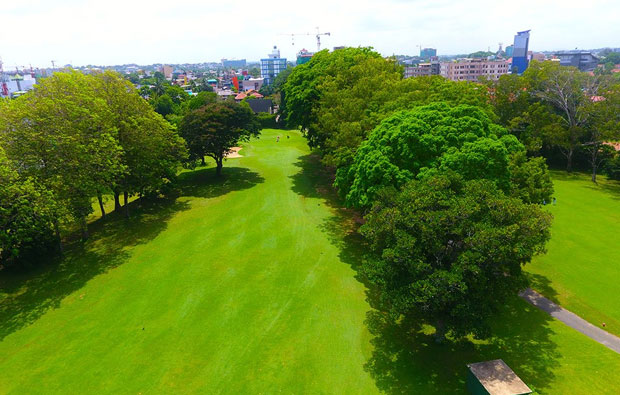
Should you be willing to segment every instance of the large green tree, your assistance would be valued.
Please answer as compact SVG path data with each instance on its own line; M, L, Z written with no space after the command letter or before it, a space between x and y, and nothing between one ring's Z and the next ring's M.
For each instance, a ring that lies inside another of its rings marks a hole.
M123 193L125 197L125 214L129 216L127 201L130 194L155 194L165 189L167 185L175 179L179 165L187 156L185 143L171 125L152 109L147 102L140 97L133 86L125 81L117 74L113 72L107 72L94 77L98 87L99 96L105 100L111 112L111 121L117 130L116 137L122 150L121 159L125 171L116 175L109 187L114 193L116 209L120 209L119 194ZM99 194L100 207L104 216L105 212Z
M592 112L590 106L592 98L598 95L601 87L601 78L581 72L577 68L561 66L555 62L539 62L533 61L523 75L527 89L536 99L545 104L551 113L548 118L548 124L544 126L544 139L550 144L558 148L565 157L567 171L572 171L574 154L581 145L586 134Z
M376 308L384 312L395 321L405 317L435 326L437 340L442 341L447 333L458 338L471 333L481 339L491 334L489 324L493 315L501 309L507 297L516 294L525 284L521 268L536 254L542 252L549 237L550 215L535 205L523 203L520 199L508 197L490 180L466 180L454 173L450 172L419 181L415 180L405 184L400 192L389 188L380 194L361 229L362 234L368 239L373 253L361 268L371 284L371 300Z
M412 110L398 112L387 118L373 130L368 139L357 150L352 166L338 169L335 184L348 205L355 207L366 208L370 207L378 191L387 186L399 188L410 180L419 177L430 177L436 172L450 169L457 172L467 179L484 178L492 180L507 193L521 194L515 190L521 183L513 184L510 163L512 155L524 151L523 145L503 128L493 123L482 109L468 105L451 106L446 103L436 103L425 106L416 107ZM542 177L548 177L544 163L536 163ZM548 200L551 191L547 190L530 196L543 196Z
M3 128L1 140L7 155L26 177L30 177L53 193L55 200L63 210L81 224L83 238L89 237L86 218L92 211L92 199L110 186L119 175L124 173L125 168L121 160L122 149L118 141L118 130L112 110L101 96L97 85L92 78L75 71L70 71L42 79L34 90L2 107ZM63 217L59 217L56 226L57 230Z
M219 102L208 104L196 110L192 111L183 118L180 125L180 132L187 142L191 160L201 159L204 164L204 157L208 156L214 159L216 163L216 172L220 176L223 165L223 160L240 141L246 141L251 137L260 135L260 124L256 116L247 104L240 104L229 102Z

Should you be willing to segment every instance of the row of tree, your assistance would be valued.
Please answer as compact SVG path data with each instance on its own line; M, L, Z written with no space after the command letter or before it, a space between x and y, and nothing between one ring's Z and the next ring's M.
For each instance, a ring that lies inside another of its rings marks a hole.
M124 195L126 215L128 215L128 197L135 194L146 195L165 192L176 175L179 164L188 157L185 143L170 124L159 115L140 97L131 83L113 72L91 75L70 71L42 79L33 91L15 100L0 101L0 158L2 189L0 224L0 264L8 266L30 253L43 250L41 241L60 240L60 229L67 222L76 221L80 226L83 238L88 238L87 216L93 211L93 200L97 199L104 217L104 195L114 196L116 210L121 208L120 195Z
M155 196L170 192L181 164L192 167L199 161L205 164L205 156L213 157L220 176L225 157L238 142L259 135L261 124L247 103L218 102L213 92L202 92L191 97L179 87L167 86L164 95L157 95L148 102L142 98L130 82L113 72L89 75L69 70L41 80L31 92L15 100L0 100L0 268L31 261L55 245L61 246L61 229L68 223L79 223L83 240L89 237L87 218L93 210L93 202L98 201L102 216L106 216L104 201L106 196L114 196L115 212L124 209L125 216L129 216L129 196ZM174 113L167 114L168 122L161 114L161 99L167 97L178 101ZM174 124L180 125L178 134ZM120 203L124 196L124 207Z
M491 315L501 309L507 297L515 294L524 284L521 267L542 250L549 237L550 215L541 209L540 204L551 199L553 188L544 158L527 156L526 146L504 127L496 123L498 119L486 85L447 81L439 76L403 79L401 67L368 48L348 48L331 52L320 51L308 63L293 69L283 87L285 115L289 124L301 127L311 147L318 149L324 164L335 169L335 185L346 204L362 211L366 221L360 230L369 243L370 251L361 269L371 284L370 299L386 320L427 322L435 326L438 339L472 333L479 337L488 336Z

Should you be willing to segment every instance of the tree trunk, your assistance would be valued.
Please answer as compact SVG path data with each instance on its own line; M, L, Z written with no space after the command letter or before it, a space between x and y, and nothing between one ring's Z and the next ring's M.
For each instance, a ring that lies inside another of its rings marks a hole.
M102 196L99 192L97 196L97 197L101 213L101 217L104 218L105 218L106 214L103 202Z
M204 166L206 165L205 158L203 155L201 158L201 165Z
M567 156L567 172L570 173L572 172L572 160L574 149L572 148L570 148L567 153L566 158Z
M121 207L120 198L120 193L115 191L114 193L115 209L113 210L117 211L120 211Z
M437 320L435 327L436 328L435 337L435 342L438 343L443 343L445 339L447 330L446 332L445 323L441 320Z
M86 240L89 238L88 225L86 220L86 216L83 216L81 219L81 226L82 240Z
M129 218L129 214L128 197L128 192L126 191L124 191L124 201L125 217L128 218Z
M591 163L592 169L592 181L593 183L597 183L596 178L597 167L598 145L597 147L596 145L592 147Z
M219 176L221 175L223 166L223 158L219 158L217 159L216 160L216 175Z
M61 236L60 231L60 226L58 221L56 219L53 223L54 229L58 244L58 250L61 255L63 252L63 248Z

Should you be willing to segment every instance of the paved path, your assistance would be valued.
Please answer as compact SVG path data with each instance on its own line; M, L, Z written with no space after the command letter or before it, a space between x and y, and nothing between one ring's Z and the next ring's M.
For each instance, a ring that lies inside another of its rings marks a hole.
M518 294L524 299L531 304L548 313L555 318L561 321L570 327L582 333L596 341L604 345L615 352L620 353L620 338L607 332L604 330L595 326L573 313L556 304L530 288L528 288Z

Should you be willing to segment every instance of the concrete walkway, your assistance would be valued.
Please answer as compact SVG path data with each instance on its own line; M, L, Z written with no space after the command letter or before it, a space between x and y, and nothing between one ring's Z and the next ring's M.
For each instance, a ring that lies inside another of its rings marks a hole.
M527 288L518 295L531 304L548 313L555 318L561 321L570 327L582 333L612 350L620 354L620 338L607 332L604 330L595 326L573 313L556 304L530 288Z

